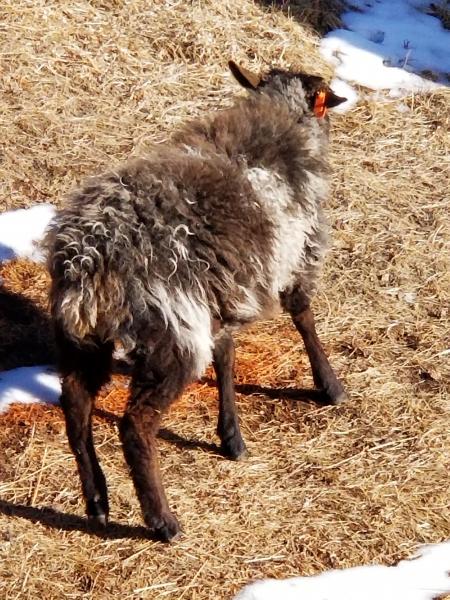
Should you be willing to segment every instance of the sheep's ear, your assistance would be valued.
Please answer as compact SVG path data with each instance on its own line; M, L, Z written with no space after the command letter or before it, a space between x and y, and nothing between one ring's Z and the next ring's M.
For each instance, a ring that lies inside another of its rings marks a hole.
M241 66L237 65L235 62L230 60L228 64L230 70L233 75L238 82L244 87L248 89L257 89L261 81L261 77L255 74Z

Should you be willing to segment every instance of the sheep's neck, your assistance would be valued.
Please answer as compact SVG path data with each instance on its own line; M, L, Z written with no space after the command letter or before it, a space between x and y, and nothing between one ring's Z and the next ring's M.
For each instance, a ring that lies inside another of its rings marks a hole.
M291 151L295 152L296 139L298 135L298 117L291 112L286 104L265 96L261 96L247 100L232 108L216 115L209 124L207 135L208 141L213 143L219 153L223 152L227 154L229 158L237 160L243 157L251 165L262 165L279 153L281 148L286 152L291 146Z
M174 136L174 141L206 153L224 154L233 161L246 161L249 166L265 166L270 167L274 160L279 160L281 155L294 157L309 145L308 138L312 136L320 137L321 153L326 147L326 138L316 119L308 114L295 114L283 100L261 94L239 102L234 107L211 115L205 119L190 123Z

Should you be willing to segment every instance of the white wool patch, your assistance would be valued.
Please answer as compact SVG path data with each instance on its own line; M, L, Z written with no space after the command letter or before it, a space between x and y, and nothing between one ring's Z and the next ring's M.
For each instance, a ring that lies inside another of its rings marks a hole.
M59 311L63 319L67 326L71 325L70 329L73 329L72 334L74 334L82 324L81 319L80 310L83 299L83 291L80 286L79 288L67 290L63 297L59 307ZM95 327L96 321L93 321L92 325ZM96 316L96 310L95 312L95 318Z
M238 319L248 320L254 318L260 313L261 307L256 297L255 293L251 290L239 284L238 288L241 293L244 297L244 300L240 302L234 307L235 315Z
M191 293L185 292L179 289L168 291L163 283L157 283L151 290L152 301L159 309L166 324L172 328L176 335L181 349L189 353L194 361L194 377L201 377L212 360L213 340L211 329L211 315L207 304L200 296L196 297Z
M293 203L293 189L276 173L268 169L260 168L247 169L247 177L262 207L269 215L275 227L275 241L273 246L272 281L272 291L275 296L290 284L294 275L306 261L305 250L305 245L310 235L317 226L317 213L314 206L318 196L326 193L326 184L322 179L311 174L308 175L308 181L305 191L305 196L310 198L311 213L304 213L300 205Z

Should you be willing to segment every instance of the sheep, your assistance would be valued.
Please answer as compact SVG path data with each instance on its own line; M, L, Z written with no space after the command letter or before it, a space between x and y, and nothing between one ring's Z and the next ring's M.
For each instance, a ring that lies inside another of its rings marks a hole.
M330 403L337 404L345 398L345 391L331 368L316 332L310 303L327 245L327 227L322 207L328 192L329 165L327 158L328 122L327 110L346 100L335 95L321 77L274 69L262 77L230 61L229 67L236 80L250 92L231 107L186 124L166 145L156 145L144 158L133 158L115 170L89 179L70 195L50 226L45 243L51 280L50 302L62 380L61 406L64 412L69 443L76 459L88 517L98 524L106 524L109 510L106 481L95 452L90 421L96 394L110 378L113 349L119 344L129 355L133 366L129 402L119 426L120 439L146 524L154 537L167 542L180 533L179 522L169 509L159 471L155 438L164 412L190 382L200 377L212 361L217 374L219 395L218 433L223 455L236 460L247 454L237 416L233 383L234 355L232 332L256 320L277 314L282 309L289 312L306 345L315 384Z

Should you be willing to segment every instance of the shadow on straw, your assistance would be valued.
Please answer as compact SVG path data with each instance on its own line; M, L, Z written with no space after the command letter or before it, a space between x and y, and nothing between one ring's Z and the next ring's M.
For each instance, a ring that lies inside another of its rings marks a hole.
M192 439L185 438L166 428L161 428L158 432L157 437L166 441L182 449L192 449L192 448L204 450L216 454L221 454L219 446L208 442ZM97 407L94 411L94 415L110 423L118 425L120 421L120 417L114 413Z
M271 399L289 400L309 402L313 402L322 405L329 405L330 401L326 394L321 390L304 388L281 388L276 387L272 388L267 387L256 384L236 384L235 387L236 392L245 395L264 396ZM203 378L200 382L212 387L216 387L216 383L214 379L210 378Z
M111 522L107 526L103 527L95 526L86 518L81 517L64 513L48 507L38 507L28 506L0 500L0 512L8 516L26 519L34 523L39 523L47 527L59 530L70 531L79 531L94 535L103 539L120 539L124 538L141 539L152 539L150 530L142 526L132 526Z

